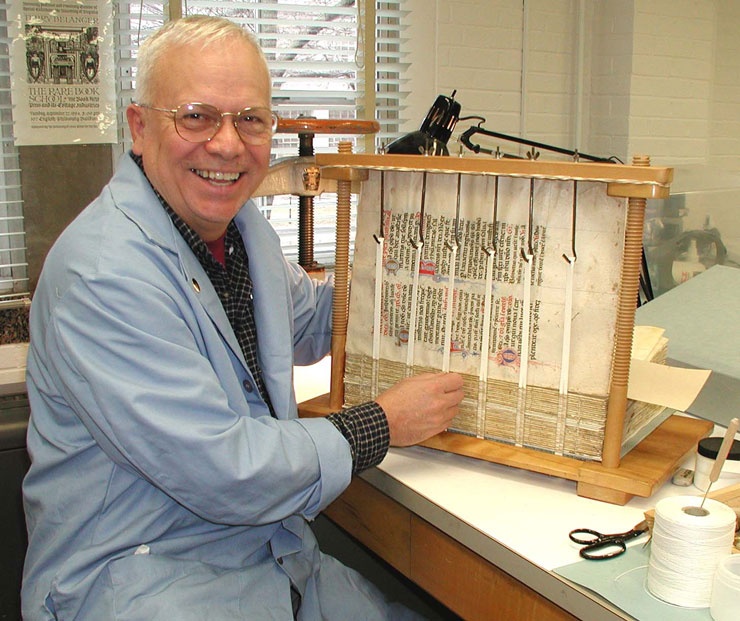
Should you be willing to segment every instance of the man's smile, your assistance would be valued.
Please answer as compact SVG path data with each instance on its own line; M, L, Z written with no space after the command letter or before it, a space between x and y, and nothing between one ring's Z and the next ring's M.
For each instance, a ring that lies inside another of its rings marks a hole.
M242 173L234 172L227 172L196 169L191 169L191 171L198 175L198 176L211 182L217 185L226 185L234 182L238 180Z

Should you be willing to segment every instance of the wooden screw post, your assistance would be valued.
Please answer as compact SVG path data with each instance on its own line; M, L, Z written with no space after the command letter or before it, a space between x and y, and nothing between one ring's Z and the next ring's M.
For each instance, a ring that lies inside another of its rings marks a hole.
M607 409L607 415L602 456L602 465L606 467L619 467L622 441L627 403L627 394L636 305L638 299L644 219L647 199L629 197L625 235L624 259L621 270L619 305L617 314L615 352L613 361L611 385ZM650 166L650 158L646 156L634 156L633 166Z
M349 298L349 245L351 194L351 179L337 179L337 195L335 281L332 321L332 345L331 349L332 361L330 396L330 408L339 409L343 406L344 398L344 390L343 386ZM339 154L352 154L352 143L348 141L341 141L338 147Z

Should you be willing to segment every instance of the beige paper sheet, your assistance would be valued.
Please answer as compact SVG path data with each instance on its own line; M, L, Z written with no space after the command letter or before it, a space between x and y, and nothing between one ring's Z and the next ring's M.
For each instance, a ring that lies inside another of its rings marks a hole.
M686 411L696 398L711 372L708 370L679 368L632 358L631 362L628 389L628 399L660 405L680 411Z

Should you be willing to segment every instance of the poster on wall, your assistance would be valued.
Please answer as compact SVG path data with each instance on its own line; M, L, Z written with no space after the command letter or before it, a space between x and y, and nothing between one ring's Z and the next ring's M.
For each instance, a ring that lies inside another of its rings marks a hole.
M117 143L116 104L113 45L112 4L109 0L12 0L8 15L11 43L10 62L14 128L15 146L106 143Z

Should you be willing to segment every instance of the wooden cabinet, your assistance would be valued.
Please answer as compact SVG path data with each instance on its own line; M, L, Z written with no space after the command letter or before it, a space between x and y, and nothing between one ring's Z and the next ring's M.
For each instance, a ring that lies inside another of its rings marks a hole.
M324 511L331 520L464 619L492 621L541 620L575 620L575 617L415 514L361 478L356 477L346 491Z

